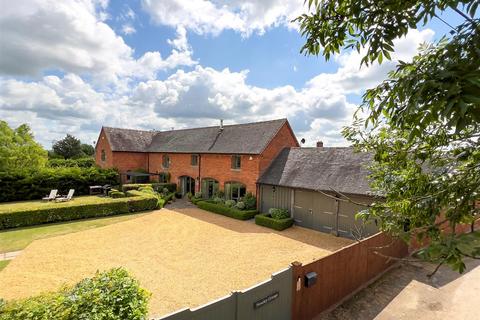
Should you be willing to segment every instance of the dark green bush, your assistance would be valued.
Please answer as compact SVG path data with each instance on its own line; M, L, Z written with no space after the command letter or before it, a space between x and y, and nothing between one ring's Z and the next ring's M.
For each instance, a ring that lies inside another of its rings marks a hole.
M157 192L161 193L164 188L166 188L171 192L176 192L177 186L175 183L146 183L142 184L123 184L122 187L122 191L124 192L130 190L137 190L141 187L149 186L153 188Z
M110 193L109 191L109 196L113 198L124 198L126 197L125 193L124 193L120 191L111 191Z
M118 172L112 169L102 169L95 167L86 168L72 167L60 167L56 168L45 168L33 171L0 172L0 202L40 199L49 194L51 189L58 189L59 193L67 194L69 189L75 189L75 196L89 194L89 186L93 185L118 184Z
M202 198L192 197L191 200L192 203L196 205L197 203L203 200Z
M220 214L233 218L241 220L248 220L253 218L258 212L257 210L240 210L233 208L229 208L222 204L218 204L205 201L199 201L195 204L201 209Z
M277 208L270 208L268 213L272 216L272 218L279 220L281 219L285 219L290 217L290 215L287 209Z
M255 222L258 226L259 225L280 231L290 227L292 226L294 222L293 218L275 219L270 216L271 215L265 214L259 214L255 216Z
M140 287L138 281L131 277L125 269L117 268L102 273L98 273L92 278L88 278L81 281L73 287L61 289L57 292L45 294L21 300L11 301L0 305L0 320L14 319L29 320L61 319L65 320L84 319L98 319L121 320L125 319L142 320L147 318L148 308L148 302L150 295L146 290Z
M108 202L102 201L95 203L82 204L81 201L71 201L54 206L48 206L44 208L41 206L32 206L31 208L22 210L0 212L0 230L4 229L28 226L54 222L75 220L87 218L100 217L154 209L158 207L159 201L155 196L137 191L132 190L127 192L129 197L117 199L111 199Z
M245 205L245 209L247 210L251 210L256 209L256 197L250 192L248 192L241 200Z
M49 159L47 163L47 166L52 168L63 167L78 167L85 168L94 167L96 166L95 159L91 157L87 157L89 158L69 159Z

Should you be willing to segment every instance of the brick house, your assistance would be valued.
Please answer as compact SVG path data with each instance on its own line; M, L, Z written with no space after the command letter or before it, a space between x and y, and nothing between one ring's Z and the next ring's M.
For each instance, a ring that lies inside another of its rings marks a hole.
M286 147L299 147L298 142L286 118L285 119L234 125L230 125L166 131L144 131L106 127L102 127L96 147L96 163L102 168L116 168L123 174L122 183L130 182L128 173L141 169L149 173L158 174L154 180L162 179L168 176L171 182L177 183L182 193L201 191L205 197L210 197L218 190L225 191L226 198L237 199L247 192L257 195L257 180L279 153Z

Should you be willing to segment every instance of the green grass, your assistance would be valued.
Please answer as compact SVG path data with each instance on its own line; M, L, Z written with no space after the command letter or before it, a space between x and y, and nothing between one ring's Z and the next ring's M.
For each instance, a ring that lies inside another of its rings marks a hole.
M0 271L4 269L8 264L10 261L11 260L0 260Z
M64 202L44 201L38 200L0 203L0 214L5 213L28 210L43 209L47 209L61 207L71 207L76 206L80 204L99 204L117 202L122 201L122 199L114 199L109 197L89 196L81 196L79 197L75 197L70 201Z
M18 228L5 231L0 231L0 253L15 251L23 249L34 240L71 233L80 231L104 226L132 219L145 215L150 213L138 213L136 214L129 214L110 217L92 219L78 220L70 222L48 224L22 228ZM16 204L22 204L25 202L20 202ZM2 268L0 264L0 269Z

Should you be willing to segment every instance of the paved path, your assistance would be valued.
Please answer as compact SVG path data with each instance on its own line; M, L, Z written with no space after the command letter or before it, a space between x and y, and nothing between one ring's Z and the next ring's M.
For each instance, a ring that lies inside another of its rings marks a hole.
M18 256L22 251L21 249L20 251L16 251L3 253L0 253L0 261L5 260L11 260Z
M438 320L443 319L456 320L473 319L478 318L478 296L480 292L480 260L468 260L467 265L467 272L461 275L444 266L430 279L426 275L432 271L435 265L423 263L415 264L401 264L390 271L375 282L345 302L330 313L319 316L316 320L345 320L349 319L368 320L374 319L383 320L389 319L404 320L410 319L423 320Z

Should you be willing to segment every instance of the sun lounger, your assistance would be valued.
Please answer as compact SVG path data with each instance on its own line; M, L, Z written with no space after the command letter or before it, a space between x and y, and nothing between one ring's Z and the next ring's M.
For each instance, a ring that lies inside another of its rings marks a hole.
M43 199L41 200L50 201L55 200L57 195L58 190L56 189L52 189L50 192L49 196L41 198Z
M61 202L70 201L72 198L75 191L74 189L70 189L67 196L65 197L60 197L55 199L55 201Z

